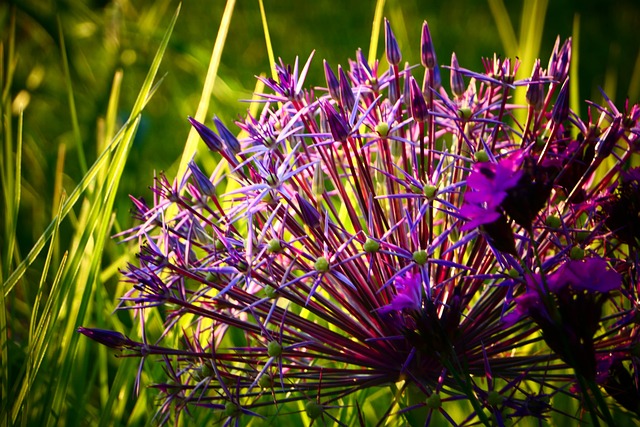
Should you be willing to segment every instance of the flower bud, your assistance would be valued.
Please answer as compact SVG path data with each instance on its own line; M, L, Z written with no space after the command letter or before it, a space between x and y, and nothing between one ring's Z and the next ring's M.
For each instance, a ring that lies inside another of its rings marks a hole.
M314 266L315 270L321 273L325 273L329 271L330 265L329 261L324 257L320 257L318 258L317 258L314 264Z
M390 25L389 21L385 18L385 50L387 60L389 63L397 66L401 60L401 53L398 44L397 40L394 35Z
M421 62L424 67L431 70L437 67L437 63L436 56L429 28L426 20L425 20L422 27L421 42Z
M569 114L569 79L567 78L562 86L552 110L552 119L555 123L559 124L563 122L568 118Z
M326 120L333 139L337 142L342 142L346 141L349 135L349 126L345 119L338 113L332 105L327 102L320 101L320 106L326 117Z
M526 94L526 99L529 105L533 107L536 111L540 111L543 105L544 99L544 88L542 83L540 80L540 63L539 59L535 62L534 66L530 83L529 83Z
M205 195L209 197L214 197L216 194L215 188L209 179L198 167L194 161L190 161L188 166L201 192Z
M218 135L213 132L210 128L191 117L188 117L188 119L191 124L196 130L200 136L203 141L211 151L218 152L222 150L223 146L223 142Z
M343 107L349 111L353 109L355 105L355 98L347 75L344 71L341 66L338 67L339 79L339 89L341 102Z
M221 138L225 143L230 152L234 154L234 155L239 153L241 148L239 142L236 137L222 122L216 115L213 119L219 134Z
M459 66L457 58L455 54L456 53L452 53L451 64L451 70L450 81L451 89L453 93L456 97L460 97L464 94L465 90L464 78L463 77L459 70Z
M419 122L423 122L427 120L428 116L428 109L423 94L414 78L410 76L410 96L411 114L415 121Z
M324 60L323 63L325 76L329 93L332 99L339 103L340 100L340 85L338 80L326 60Z

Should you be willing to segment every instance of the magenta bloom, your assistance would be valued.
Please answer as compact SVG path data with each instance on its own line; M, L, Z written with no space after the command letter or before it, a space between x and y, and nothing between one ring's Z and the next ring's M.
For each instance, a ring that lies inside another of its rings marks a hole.
M506 323L511 325L520 320L529 317L541 328L546 343L583 377L594 380L597 372L596 351L594 336L600 326L602 310L610 292L620 288L622 281L620 274L609 269L605 260L600 258L590 258L581 260L567 260L555 271L548 276L545 283L540 275L528 275L526 292L515 299L517 308L504 319Z
M522 175L520 168L521 158L520 154L515 154L496 163L484 162L474 164L473 169L467 180L467 185L472 191L465 193L465 203L460 210L461 215L466 217L470 220L461 227L462 231L470 230L483 224L491 223L497 220L501 215L499 211L501 204L507 196L508 191L516 186Z
M394 285L397 293L389 304L380 308L378 312L382 314L394 311L401 311L405 309L410 310L420 310L422 305L422 281L420 275L409 272L402 276L397 277L394 281Z
M549 290L555 293L559 293L569 286L574 291L584 291L605 293L619 289L622 283L622 279L620 274L608 268L607 263L604 259L598 258L591 258L580 260L570 260L561 265L559 269L550 276L549 281Z

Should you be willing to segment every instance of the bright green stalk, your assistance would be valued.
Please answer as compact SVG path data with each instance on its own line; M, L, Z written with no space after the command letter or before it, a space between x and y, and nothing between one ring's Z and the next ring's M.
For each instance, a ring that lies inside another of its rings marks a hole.
M224 47L235 5L235 0L227 0L227 1L211 56L206 78L196 113L194 117L200 122L204 122L208 109L222 54ZM193 158L196 153L200 138L196 130L192 127L188 135L182 155L178 171L176 176L181 177L186 172L188 163Z
M14 48L15 44L15 16L12 15L6 71L6 77L4 73L5 68L4 45L0 44L0 82L5 83L2 89L1 110L1 121L4 125L0 131L3 137L3 146L0 152L0 178L3 197L2 204L5 213L4 217L5 246L1 248L4 253L4 257L0 253L0 280L7 276L13 262L16 238L17 214L20 201L21 187L22 139L22 112L19 120L15 159L13 153L11 117L11 101L9 97L12 79L15 68ZM9 399L9 383L8 320L7 306L4 293L0 297L0 400L6 403ZM0 424L8 425L9 414L3 409L0 413Z
M381 25L382 25L384 7L385 5L385 0L377 0L376 5L372 27L369 49L368 57L367 59L369 63L374 63L377 58L377 49Z
M275 80L277 77L275 66L275 58L269 30L263 0L259 0L260 11L265 39L265 43L269 60L269 64L272 76Z
M514 52L517 52L518 48L518 41L516 38L515 32L504 3L502 0L488 0L488 4L492 13L503 45L508 56L512 56Z

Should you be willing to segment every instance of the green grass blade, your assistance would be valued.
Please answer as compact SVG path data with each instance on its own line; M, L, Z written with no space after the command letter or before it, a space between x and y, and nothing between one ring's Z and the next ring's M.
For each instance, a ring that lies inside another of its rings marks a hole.
M70 381L75 371L76 360L79 356L77 351L80 335L76 333L77 327L82 324L88 311L94 289L102 284L99 281L102 256L101 256L111 228L113 207L117 189L140 121L139 111L149 98L152 91L153 83L177 19L180 9L179 6L165 34L135 103L130 117L137 117L125 130L122 144L118 147L107 172L105 182L98 186L98 190L84 222L83 233L70 263L63 293L68 295L68 290L74 289L73 295L81 295L81 299L74 298L73 303L74 307L69 312L64 330L63 341L67 343L60 350L57 365L55 387L51 394L50 405L44 425L57 425L58 421L57 415L63 412L70 382L78 387L78 382ZM84 256L86 252L94 254L87 261Z
M23 135L24 115L22 110L19 115L16 143L15 161L13 184L13 195L12 210L7 210L7 215L10 219L11 223L10 233L6 236L8 240L6 256L8 269L12 265L14 252L16 248L16 241L17 221L21 199L22 177L22 163L23 141Z
M518 43L512 23L504 3L502 0L488 0L488 4L495 21L502 43L508 56L514 57L518 49Z
M22 381L16 384L20 384L20 389L15 395L11 412L12 423L15 423L20 413L28 413L28 404L25 400L29 394L42 364L49 346L52 341L54 330L51 326L52 322L55 318L53 314L53 306L57 299L53 298L48 300L39 319L42 323L39 322L31 337L27 355L27 359L19 376L22 377ZM66 266L67 258L67 253L65 253L62 258L57 272L52 283L51 292L56 291L59 287ZM24 426L28 421L27 416L22 419ZM49 252L53 253L53 249Z
M23 423L33 423L39 412L41 424L54 425L78 412L82 414L84 408L68 409L74 406L69 404L68 384L81 385L86 381L76 371L78 335L75 331L90 310L92 290L99 282L103 249L110 229L116 190L140 120L140 113L157 87L153 83L178 15L177 11L166 32L127 122L74 190L73 197L60 205L60 211L55 220L47 229L27 258L3 286L3 297L9 293L48 240L55 234L59 224L87 187L94 184L95 191L83 204L77 223L77 233L73 238L68 260L55 283L37 326L33 328L34 334L26 368L30 374L25 380L18 383L20 394L13 407L12 418L15 423L21 415ZM36 381L42 381L42 376L47 376L47 382L53 387L43 395L30 387ZM24 407L37 407L36 415L24 412ZM80 396L83 391L81 386L73 395ZM107 167L106 173L101 173Z
M62 58L62 63L64 74L70 113L74 139L74 143L78 153L78 159L82 173L86 175L87 169L87 163L79 125L72 82L62 26L62 25L58 16L57 20L60 46Z
M116 126L121 87L123 76L123 70L117 70L114 76L107 109L107 113L105 119L104 141L111 141L116 133Z
M275 57L269 31L268 23L264 6L263 0L259 0L260 11L263 28L264 35L265 39L265 43L269 60L269 65L272 77L276 80L277 76L275 65Z
M129 119L116 135L105 151L103 151L93 165L83 177L68 197L61 211L62 219L66 217L75 205L85 191L94 181L96 177L108 163L111 159L111 155L119 147L122 142L125 131L131 124L133 119L139 115L155 92L162 79L160 79L157 84L147 91L148 97L136 102L137 107L133 109ZM52 234L56 218L54 218L36 242L25 258L14 270L3 284L4 295L6 296L10 293L29 267L35 260Z
M383 15L385 3L385 0L377 0L374 15L371 34L369 50L368 55L368 63L373 64L377 58L377 48L380 35L380 29L382 25Z
M519 44L517 52L511 54L513 57L518 56L522 62L521 68L523 76L528 76L532 69L535 61L539 56L540 49L548 3L548 0L529 0L525 2L521 19L521 27ZM523 96L522 101L526 101Z
M203 89L195 116L196 121L204 122L208 109L222 54L232 18L235 5L235 0L227 0L212 53ZM195 155L200 138L198 134L192 126L189 132L182 155L177 174L177 178L183 176L186 171L189 162Z
M8 34L9 34L8 50L7 55L7 59L6 76L1 74L0 82L6 82L2 90L2 105L9 105L11 93L11 84L15 70L17 61L15 54L15 35L16 21L15 10L13 10L11 16ZM0 73L4 74L4 62L0 62L2 70Z

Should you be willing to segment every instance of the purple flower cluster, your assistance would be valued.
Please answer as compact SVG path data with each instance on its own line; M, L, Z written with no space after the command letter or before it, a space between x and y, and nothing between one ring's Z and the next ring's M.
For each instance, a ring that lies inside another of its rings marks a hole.
M123 272L131 287L121 307L137 311L142 338L136 341L116 332L81 327L81 333L128 356L164 365L166 377L156 379L161 401L160 422L200 408L210 409L214 420L236 426L252 417L299 417L344 425L372 425L397 416L419 426L445 419L453 425L503 425L527 417L566 416L570 423L584 419L596 425L614 425L616 413L640 419L639 263L640 245L640 106L589 103L587 122L568 108L568 75L572 42L557 43L546 71L537 60L531 77L517 80L518 61L486 59L483 73L464 69L452 55L450 93L444 87L427 23L422 28L421 69L400 64L402 56L389 22L385 21L387 69L380 62L368 63L360 51L346 69L339 66L337 73L324 61L327 89L306 90L303 85L313 54L300 71L298 64L277 66L278 80L263 78L268 89L260 114L238 121L239 136L215 118L216 131L193 119L189 120L220 162L210 178L192 161L186 176L172 184L164 175L155 180L153 205L133 199L140 224L122 236L140 241L139 263ZM154 335L144 322L153 310L161 314L166 330ZM568 415L554 404L574 399L582 411ZM527 105L512 104L513 93L526 90ZM454 409L467 404L464 417ZM424 74L422 86L413 76Z

